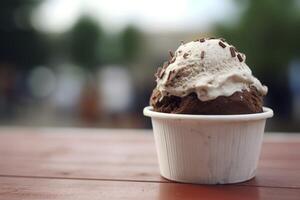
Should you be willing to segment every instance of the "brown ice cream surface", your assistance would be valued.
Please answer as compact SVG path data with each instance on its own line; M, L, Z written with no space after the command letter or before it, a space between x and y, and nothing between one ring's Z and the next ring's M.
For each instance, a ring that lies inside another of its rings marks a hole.
M240 91L234 93L230 96L220 96L215 99L207 101L202 101L198 99L196 94L192 93L184 97L170 96L166 96L161 99L161 95L158 90L154 89L150 101L150 105L153 107L154 111L167 113L186 114L193 114L216 115L243 114L247 114L256 113L262 112L263 99L263 95L260 94L255 87L250 87L250 91L246 90Z

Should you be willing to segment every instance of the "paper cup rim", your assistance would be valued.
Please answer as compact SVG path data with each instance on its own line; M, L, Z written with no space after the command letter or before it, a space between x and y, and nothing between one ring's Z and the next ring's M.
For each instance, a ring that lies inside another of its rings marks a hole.
M267 107L263 107L263 112L259 113L245 114L223 115L203 115L185 114L181 114L165 113L153 111L153 107L152 106L148 106L144 108L143 113L146 116L154 118L167 119L183 119L195 120L216 121L243 121L258 120L270 118L273 116L273 111L272 109Z

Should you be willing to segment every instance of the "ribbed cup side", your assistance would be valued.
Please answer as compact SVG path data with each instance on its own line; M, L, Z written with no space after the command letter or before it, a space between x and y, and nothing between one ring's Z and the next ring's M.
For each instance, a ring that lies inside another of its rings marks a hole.
M174 119L170 120L152 118L153 127L160 169L161 175L169 179L182 182L209 184L220 184L240 182L254 177L259 157L264 129L265 124L265 120L237 122L222 122Z

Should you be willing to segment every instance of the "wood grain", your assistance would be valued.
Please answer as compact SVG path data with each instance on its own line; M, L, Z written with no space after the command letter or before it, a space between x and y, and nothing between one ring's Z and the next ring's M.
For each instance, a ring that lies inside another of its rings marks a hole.
M120 199L124 200L128 199L132 200L136 199L151 200L179 200L184 199L195 200L208 199L215 200L219 199L226 200L251 200L255 199L274 200L298 200L300 195L300 190L296 189L276 188L272 188L245 186L235 186L231 185L223 186L206 186L185 184L169 183L130 182L120 181L100 181L78 180L60 180L54 179L24 178L0 177L0 198L7 200L35 200L44 199L51 200L62 199L66 200L83 199L93 200Z
M108 180L125 180L166 182L168 181L160 177L158 167L153 137L150 131L115 130L57 129L0 129L0 175L27 176L39 177L80 178ZM283 142L266 142L263 146L263 150L256 178L248 182L242 183L242 185L300 188L300 143L294 141L290 142L287 141Z

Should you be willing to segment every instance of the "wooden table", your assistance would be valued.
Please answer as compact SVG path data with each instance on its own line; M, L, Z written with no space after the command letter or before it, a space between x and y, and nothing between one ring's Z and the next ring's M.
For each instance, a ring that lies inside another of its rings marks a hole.
M33 200L38 199L68 199L72 200L83 199L91 200L96 199L152 199L169 200L184 199L268 199L300 199L300 136L266 136L256 178L248 182L231 185L219 185L215 186L184 184L170 182L160 177L153 138L151 131L142 130L68 129L58 129L0 128L0 200L25 199Z

